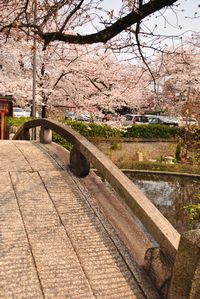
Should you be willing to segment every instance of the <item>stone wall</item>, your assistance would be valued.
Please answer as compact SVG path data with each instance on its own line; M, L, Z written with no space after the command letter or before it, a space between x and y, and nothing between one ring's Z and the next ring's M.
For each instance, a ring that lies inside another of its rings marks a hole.
M139 161L139 157L141 157L142 156L144 161L159 160L163 157L169 156L173 156L175 155L176 147L176 142L117 142L114 148L111 143L103 142L97 144L97 147L105 153L114 161L125 161L123 160Z

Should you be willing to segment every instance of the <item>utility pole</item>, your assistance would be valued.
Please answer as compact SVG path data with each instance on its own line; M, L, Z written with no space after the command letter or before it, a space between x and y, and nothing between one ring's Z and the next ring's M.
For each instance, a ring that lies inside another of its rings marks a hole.
M36 68L37 60L37 46L36 35L34 32L33 43L33 74L32 97L32 116L34 120L36 117L36 107L35 103L36 97L36 72L37 66ZM34 18L33 23L35 27L37 20L37 0L34 0L33 6L34 14ZM32 140L36 140L36 130L34 127L32 130Z

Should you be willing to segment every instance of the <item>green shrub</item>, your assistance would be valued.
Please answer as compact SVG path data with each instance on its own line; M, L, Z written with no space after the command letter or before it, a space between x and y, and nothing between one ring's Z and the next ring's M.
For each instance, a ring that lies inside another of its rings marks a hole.
M62 146L66 149L70 151L72 147L72 144L66 140L66 139L62 137L58 134L53 132L52 137L52 141L56 143L61 145Z
M191 223L196 223L200 221L200 203L196 204L192 204L185 207L184 206L184 210L186 210L189 215L189 219Z
M65 124L69 126L73 129L78 132L82 135L85 136L89 136L89 129L90 131L88 124L86 123L75 121L74 121L69 120L65 121Z
M181 128L171 127L164 125L134 125L127 128L123 131L119 129L113 128L107 125L101 125L94 123L87 123L70 120L65 120L65 124L69 126L76 131L77 131L82 135L86 137L86 138L91 137L96 138L94 137L111 138L109 139L116 138L145 138L149 139L154 138L175 138L184 135L184 129ZM6 117L6 124L10 126L14 126L19 127L32 118L22 118ZM68 149L69 145L62 139L56 135L53 136L53 141L61 144ZM200 135L200 130L196 130L195 135L196 139L198 139ZM115 145L112 146L115 147Z
M151 124L153 125L134 125L131 127L127 128L126 132L124 132L124 137L141 138L149 138L147 139L156 138L173 138L179 136L179 128L167 126L165 125L155 125Z
M116 129L106 125L100 125L92 123L86 123L68 120L64 122L73 129L77 131L82 135L86 137L122 137L123 133L123 132L118 129Z
M200 222L200 194L195 194L194 197L198 202L193 204L188 205L182 208L189 214L189 218L190 222L194 224Z
M20 118L14 117L6 117L5 120L5 124L9 126L13 126L18 127L22 126L24 123L32 119L33 118L21 117Z
M86 123L68 120L65 123L72 128L77 131L82 135L86 137L115 137L138 138L173 138L179 136L179 128L166 126L167 125L134 125L130 127L129 127L124 131L118 130L120 129L113 128L107 125L100 125L92 123Z

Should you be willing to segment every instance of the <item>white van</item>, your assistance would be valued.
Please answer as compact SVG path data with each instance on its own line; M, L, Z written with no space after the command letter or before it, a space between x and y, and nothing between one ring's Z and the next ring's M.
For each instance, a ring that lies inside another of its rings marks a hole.
M13 116L18 118L21 117L27 117L26 114L26 112L24 111L25 110L19 107L13 107Z

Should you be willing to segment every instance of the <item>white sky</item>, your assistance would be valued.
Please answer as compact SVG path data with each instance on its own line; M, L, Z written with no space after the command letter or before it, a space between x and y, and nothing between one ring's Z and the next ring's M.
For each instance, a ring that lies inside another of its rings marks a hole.
M157 32L154 33L173 35L179 35L187 31L187 36L191 35L191 31L200 32L200 0L180 0L175 4L179 3L181 5L177 8L178 10L178 18L171 8L168 8L167 12L165 12L165 16L167 19L167 24L161 14L164 12L164 9L149 18L149 20L145 22L147 26L152 29L154 28L155 24L157 24ZM108 10L114 10L116 16L122 4L122 0L104 0L101 6ZM94 28L88 26L80 28L79 33L82 34L88 34L94 32ZM194 18L195 11L199 17ZM181 25L182 29L179 28Z
M199 32L200 31L200 0L179 0L177 3L181 4L178 8L179 11L178 16L178 23L177 21L177 17L175 13L170 9L168 11L166 15L165 13L165 17L167 17L169 24L166 24L165 23L164 19L159 12L156 13L157 19L156 18L152 16L149 21L149 25L153 28L156 22L159 26L159 30L163 30L163 32L170 34L180 34L180 30L178 27L179 24L182 28L182 32L191 30ZM111 0L107 1L104 1L104 6L108 9L113 9L117 13L122 2L122 0ZM196 12L197 12L197 16L199 16L198 18L193 18L195 13ZM163 9L162 12L164 11Z
M193 32L200 32L200 0L178 0L175 4L180 6L172 8L170 7L166 9L166 8L145 19L142 29L148 32L148 29L155 34L158 34L172 36L179 36L183 37L183 41L188 37L190 37ZM114 15L117 16L120 9L122 5L123 0L103 0L101 5L104 9L109 10L114 10ZM156 48L159 48L159 46L172 48L173 46L176 48L182 45L182 40L178 37L174 38L165 39L159 44L155 43L151 45ZM92 33L97 31L90 25L79 28L79 33L84 35ZM153 50L147 49L142 50L146 53L146 56L154 55ZM105 28L99 25L99 20L93 22L98 30ZM126 58L130 58L133 54L127 54ZM141 41L149 42L143 38ZM107 15L103 12L104 19ZM162 15L164 12L164 18ZM157 26L155 29L155 24Z

